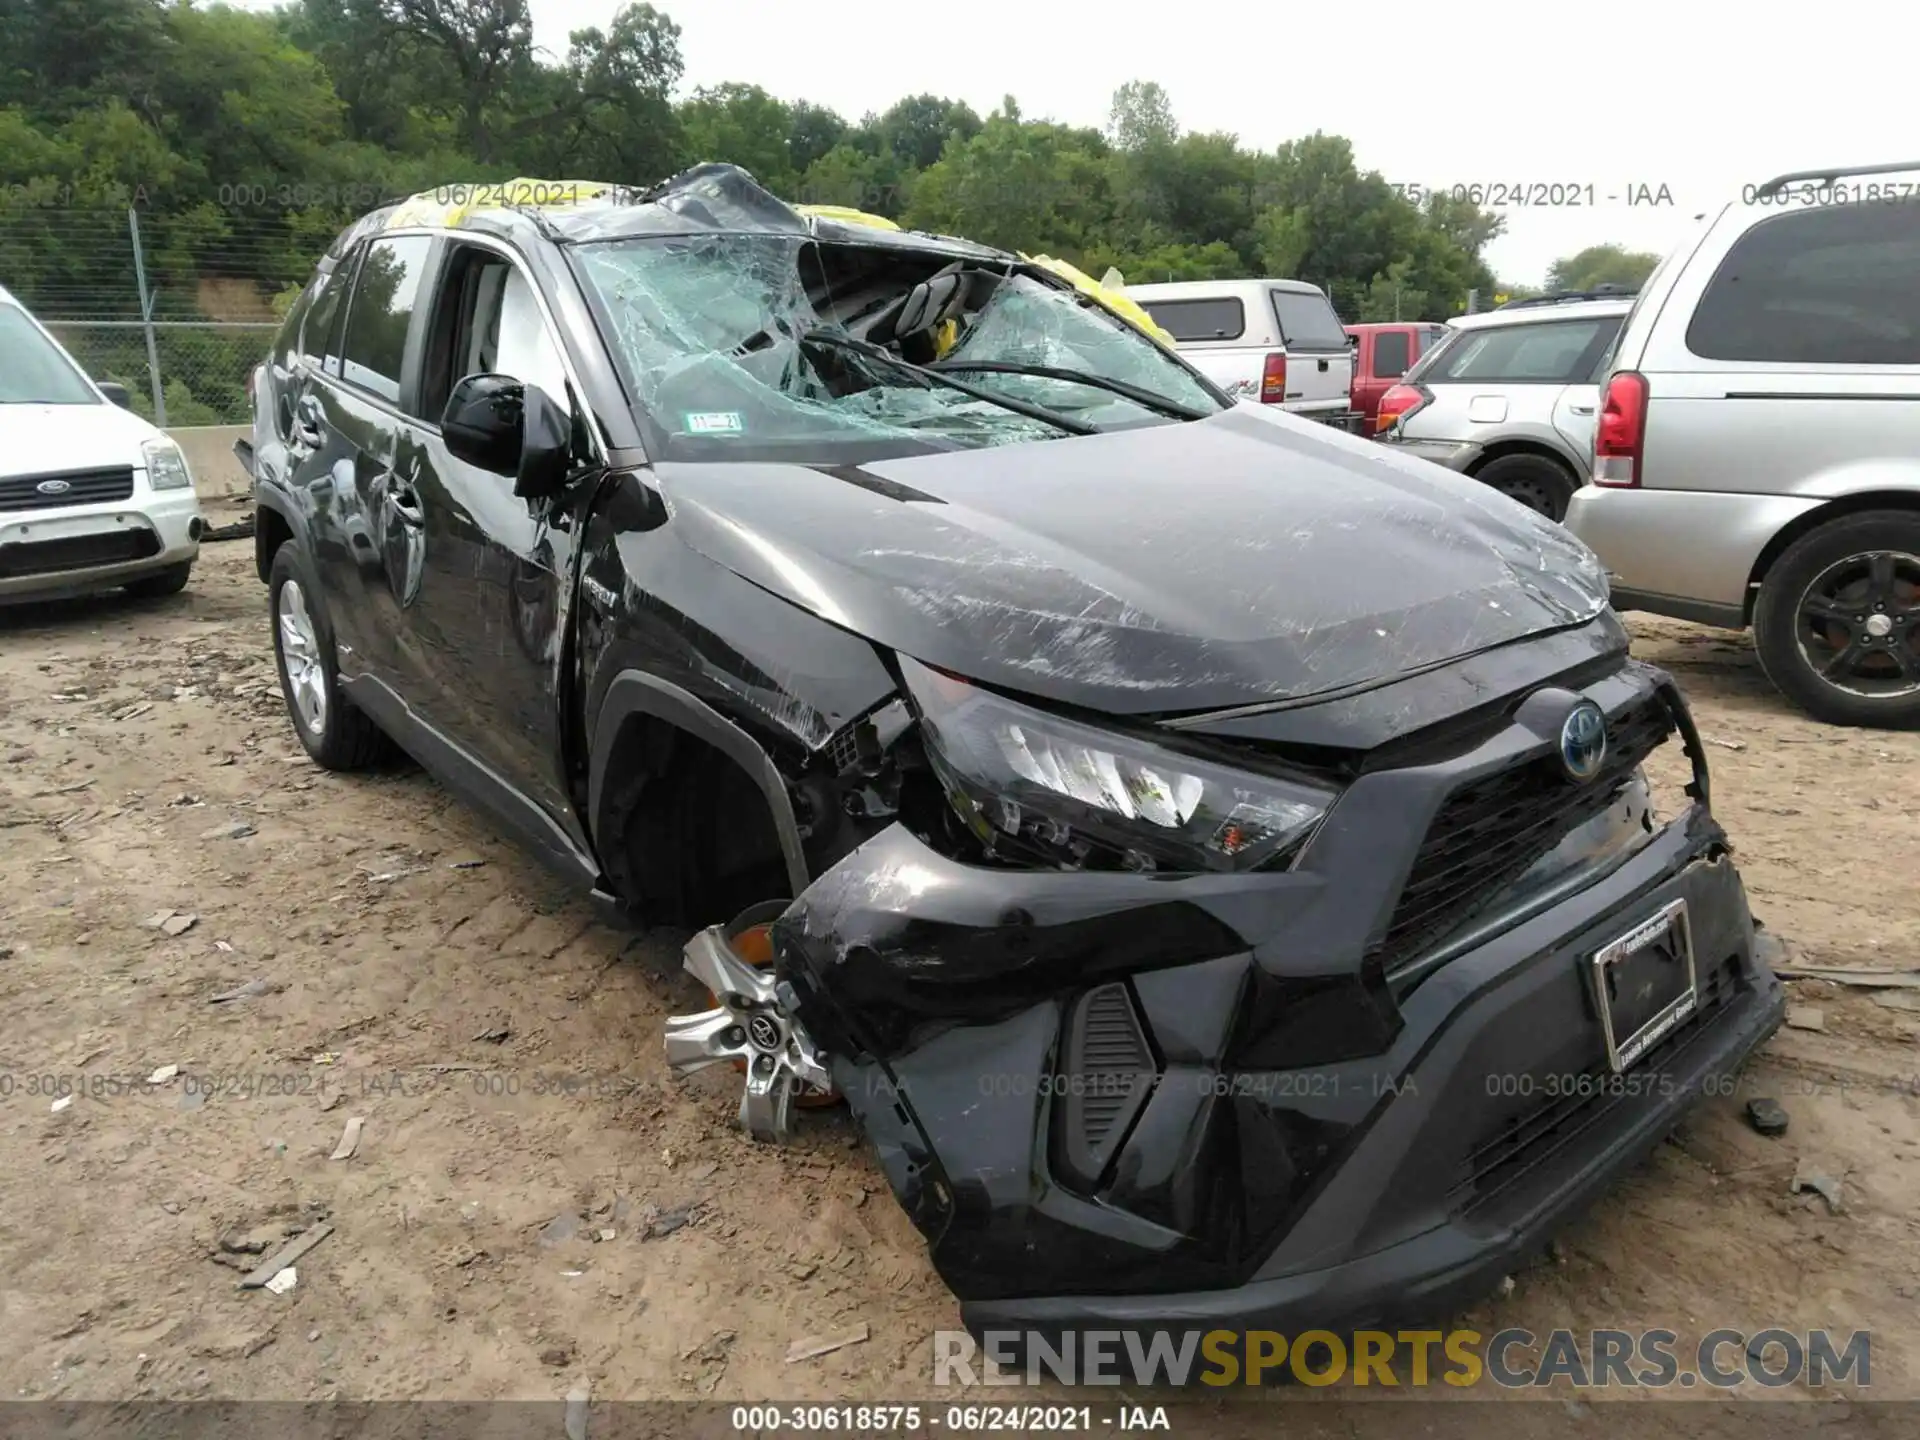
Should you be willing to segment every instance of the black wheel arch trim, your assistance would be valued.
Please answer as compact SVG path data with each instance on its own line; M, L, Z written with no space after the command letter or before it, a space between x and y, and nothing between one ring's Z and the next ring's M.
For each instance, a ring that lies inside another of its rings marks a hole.
M307 522L298 505L275 484L256 477L253 487L253 496L256 509L269 511L285 523L293 538L293 543L300 545L306 554L311 555ZM266 549L266 529L256 523L255 534L256 565L263 583L267 578L274 552Z
M626 719L639 715L662 719L714 746L741 767L756 783L766 800L778 837L793 895L802 894L811 878L790 794L783 776L768 753L750 733L691 693L670 682L630 668L617 674L607 687L592 728L588 797L590 832L601 856L618 840L605 832L605 791L614 744Z

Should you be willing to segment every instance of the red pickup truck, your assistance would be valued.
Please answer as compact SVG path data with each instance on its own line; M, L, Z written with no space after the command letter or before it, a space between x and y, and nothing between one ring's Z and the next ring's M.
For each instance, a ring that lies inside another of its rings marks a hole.
M1381 399L1418 358L1449 333L1444 325L1425 322L1387 322L1349 325L1344 329L1356 339L1350 406L1364 416L1360 433L1371 435Z

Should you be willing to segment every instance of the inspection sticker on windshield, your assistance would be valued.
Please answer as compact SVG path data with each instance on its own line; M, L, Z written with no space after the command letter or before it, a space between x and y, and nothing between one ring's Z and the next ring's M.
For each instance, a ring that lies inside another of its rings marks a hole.
M737 412L688 412L683 417L687 433L698 435L722 435L743 433L744 428L741 415Z

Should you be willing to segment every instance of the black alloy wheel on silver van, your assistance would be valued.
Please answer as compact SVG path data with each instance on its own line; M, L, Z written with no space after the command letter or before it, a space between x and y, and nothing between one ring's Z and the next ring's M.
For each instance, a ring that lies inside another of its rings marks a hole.
M1848 516L1817 528L1793 543L1773 566L1762 585L1754 621L1757 653L1769 678L1785 694L1817 718L1836 724L1888 728L1920 726L1920 513L1877 511Z

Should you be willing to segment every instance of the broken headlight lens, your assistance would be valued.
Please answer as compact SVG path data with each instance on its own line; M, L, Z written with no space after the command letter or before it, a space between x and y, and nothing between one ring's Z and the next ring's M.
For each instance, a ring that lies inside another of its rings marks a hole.
M923 727L926 752L961 817L991 851L1027 847L1071 868L1113 865L1140 870L1248 871L1299 849L1329 808L1334 792L1298 781L1248 772L1189 756L1140 737L1114 732L1022 705L901 656L898 661Z

